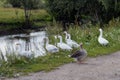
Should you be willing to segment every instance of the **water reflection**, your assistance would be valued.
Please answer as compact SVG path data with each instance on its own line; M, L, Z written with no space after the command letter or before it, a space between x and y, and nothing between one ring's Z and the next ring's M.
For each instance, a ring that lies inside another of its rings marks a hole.
M43 32L36 32L28 34L26 34L12 35L0 37L0 43L1 41L0 48L0 58L4 58L7 62L7 57L5 56L13 53L14 53L14 54L23 56L30 57L34 55L34 57L42 56L45 55L46 52L44 48L44 43L43 39L44 39L46 35L45 31L41 31Z

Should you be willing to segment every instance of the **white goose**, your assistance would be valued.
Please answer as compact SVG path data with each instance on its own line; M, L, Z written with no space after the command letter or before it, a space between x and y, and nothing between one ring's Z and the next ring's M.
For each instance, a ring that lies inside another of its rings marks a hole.
M104 38L103 38L102 34L103 36L103 32L101 28L99 29L100 33L100 34L98 38L98 42L102 45L106 45L110 42Z
M62 42L62 36L59 35L58 37L60 40L59 44L58 42L57 45L58 47L64 50L69 50L69 51L73 49L68 45Z
M45 46L46 50L51 53L54 53L59 52L59 48L58 48L55 46L51 44L49 44L49 40L48 37L45 37L44 39L46 43Z
M69 34L65 31L64 33L65 33L66 35L65 39L67 44L71 47L77 48L78 46L79 48L79 44L76 44L78 43L73 40L71 40L71 35Z
M54 36L55 40L55 46L57 46L57 35Z

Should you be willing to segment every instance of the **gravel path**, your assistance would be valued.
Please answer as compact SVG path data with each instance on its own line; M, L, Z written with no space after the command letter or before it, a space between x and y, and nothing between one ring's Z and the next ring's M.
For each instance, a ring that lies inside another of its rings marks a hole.
M120 80L120 51L116 52L110 55L102 56L94 58L90 58L86 59L85 63L89 63L87 64L83 64L71 63L61 66L57 69L47 73L43 72L34 73L29 75L30 76L22 76L17 78L7 79L4 80Z

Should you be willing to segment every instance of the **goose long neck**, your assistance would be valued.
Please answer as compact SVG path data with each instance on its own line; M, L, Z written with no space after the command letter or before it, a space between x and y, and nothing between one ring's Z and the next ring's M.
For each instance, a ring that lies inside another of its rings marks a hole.
M68 39L71 39L71 35L69 33L68 35Z
M83 47L84 46L80 45L80 49L83 49Z
M59 35L60 43L62 43L62 37L60 36Z
M100 32L100 37L102 37L103 33L102 29Z

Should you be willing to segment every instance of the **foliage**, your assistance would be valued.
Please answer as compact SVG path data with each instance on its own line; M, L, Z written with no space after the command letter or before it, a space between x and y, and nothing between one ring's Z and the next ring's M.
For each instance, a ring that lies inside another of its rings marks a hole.
M84 45L84 47L87 51L89 56L93 57L102 55L109 54L118 50L120 50L120 46L119 48L120 42L120 22L119 18L117 19L115 19L113 17L117 17L119 16L120 10L120 2L117 0L111 0L113 2L108 2L109 0L92 0L94 1L86 0L75 0L77 1L71 0L46 0L46 3L48 7L48 10L56 20L64 22L71 22L75 23L75 22L80 20L81 22L85 22L81 19L85 19L93 21L103 22L108 22L109 24L104 25L103 32L104 30L104 37L110 42L108 46L102 46L98 43L97 39L99 35L98 29L101 28L97 25L93 25L90 23L81 26L81 27L74 25L69 25L71 26L68 30L68 31L71 35L72 39L79 43L82 42ZM56 68L61 65L66 63L73 62L73 59L72 59L67 56L76 50L70 51L72 52L66 51L62 51L62 49L59 53L53 54L48 53L46 56L42 56L38 58L34 59L30 59L23 57L16 58L16 56L12 55L13 56L8 56L8 62L3 62L5 61L0 62L0 76L5 76L9 77L11 76L15 76L16 73L24 73L42 71L49 71ZM20 26L21 23L24 22L24 13L23 9L11 8L0 8L0 30L7 29L7 30L11 28L16 27L16 24ZM35 25L38 26L42 24L38 22L41 21L47 21L51 20L51 16L44 10L31 10L31 20L35 21ZM47 23L47 26L49 27L46 28L48 35L50 39L50 43L55 43L54 41L54 37L52 36L59 34L65 37L63 34L61 26L61 23L56 22L53 18L54 21L53 24ZM30 5L26 7L26 3L23 2L24 5L21 6L29 9L33 8L37 8L31 6L36 6L38 5L34 5L30 4ZM5 24L12 24L12 26L7 26L6 28ZM16 6L17 3L15 2L15 7L20 6L18 5ZM17 0L8 0L10 1L19 1ZM112 17L113 19L114 20L109 21ZM31 1L33 0L29 0Z
M7 0L8 2L8 3L12 4L13 7L18 7L16 8L25 7L23 6L27 4L24 2L27 2L28 7L32 9L34 9L43 8L44 6L42 0Z
M5 23L11 23L22 22L24 19L23 10L22 9L12 8L0 8L0 23L4 24ZM17 14L16 15L16 13L17 13Z
M12 4L11 6L8 2L7 4L7 0L0 0L0 7L12 7Z
M104 14L104 17L108 19L109 20L113 19L111 18L115 18L119 16L120 16L119 13L120 15L120 1L118 0L99 0L101 3L102 1L102 3L104 6L106 10L106 14Z
M46 0L46 3L48 7L49 5L49 10L54 17L58 20L64 20L64 19L68 20L75 17L72 16L74 16L78 13L80 8L83 7L84 3L86 2L86 0L82 1L82 0L73 1L75 0L68 1L70 0L60 0L62 1L56 0L51 0L53 1L49 0ZM79 5L82 3L83 5Z
M109 24L104 25L103 32L103 37L104 37L110 42L108 46L102 46L98 43L97 39L98 41L99 32L99 28L100 28L98 24L97 25L93 25L89 23L90 24L82 25L81 27L73 25L72 24L68 30L68 31L71 35L71 38L77 42L80 43L82 42L84 44L84 48L88 51L88 55L92 57L103 55L108 54L114 52L118 50L120 50L119 46L120 44L119 45L120 37L119 38L120 30L120 24L119 17L118 19L114 19L109 22ZM50 35L54 33L54 34L58 34L63 35L62 33L63 33L61 29L54 31L56 30L52 31L51 32L51 28L47 28L50 30L48 31ZM56 27L55 25L54 27ZM52 29L54 29L53 27ZM65 37L64 35L63 37Z
M49 54L49 52L46 56L42 56L37 58L29 59L24 57L18 58L20 59L16 58L13 60L12 57L8 57L10 58L8 61L8 63L6 63L2 65L1 64L0 72L0 76L12 77L16 77L15 76L17 73L21 75L25 74L26 73L32 72L45 71L49 71L53 69L55 69L59 66L66 63L74 61L72 59L68 57L69 52L64 51L66 52L61 51L60 53L53 54ZM7 69L7 70L5 69L6 67Z
M115 17L119 17L120 11L120 4L119 0L92 0L94 1L86 0L76 0L78 1L70 0L46 0L46 3L48 7L48 10L57 21L69 22L71 23L71 22L76 24L76 21L80 21L84 23L82 20L85 18L82 16L86 16L90 18L87 18L87 20L92 21L94 23L98 22L97 23L101 22L99 23L104 23L109 22L109 19L110 21L113 17L117 18Z
M38 8L39 3L42 3L41 0L7 0L9 4L10 2L13 6L14 7L23 7L24 11L24 13L25 17L24 15L25 20L23 24L23 28L27 29L32 27L33 26L33 22L31 20L31 9L35 9ZM16 14L17 14L17 13L16 12Z
M74 40L79 43L81 42L85 45L82 46L87 50L88 54L88 56L94 57L104 55L109 54L118 50L120 50L120 46L119 48L120 42L120 26L119 17L118 19L113 19L112 22L111 20L107 26L106 24L104 28L103 29L104 32L102 33L104 34L103 37L105 37L110 42L108 46L102 46L98 43L97 39L99 35L98 28L99 30L99 26L98 25L94 26L95 25L89 25L89 27L82 26L84 27L81 28L76 26L72 28L72 26L68 31L71 35L72 40ZM14 77L17 75L15 74L24 75L26 73L32 72L45 71L49 71L53 69L55 69L59 66L63 64L70 63L68 62L73 62L73 59L68 57L69 54L73 53L76 49L75 49L71 51L65 51L59 50L61 51L55 54L51 54L49 53L48 52L46 56L42 56L34 59L35 58L30 59L25 57L21 57L17 58L13 56L9 56L8 62L2 62L5 64L1 65L0 72L0 76ZM51 44L54 44L54 39L53 35L59 34L65 37L62 33L60 29L56 30L52 31L49 31L53 29L54 28L50 28L48 29L50 41ZM58 23L53 23L55 24L51 26L54 27L59 26ZM55 27L54 29L56 29Z

